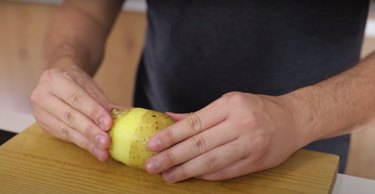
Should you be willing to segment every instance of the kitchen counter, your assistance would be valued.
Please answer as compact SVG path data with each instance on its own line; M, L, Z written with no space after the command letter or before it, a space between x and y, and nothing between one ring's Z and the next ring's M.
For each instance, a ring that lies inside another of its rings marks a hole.
M350 176L342 174L338 174L335 181L332 194L350 194L354 193L359 194L370 194L374 193L375 189L375 180L366 179L357 177ZM19 113L9 111L7 112L0 112L0 128L5 129L9 131L20 132L24 129L31 125L34 121L33 117L30 115ZM138 173L137 176L141 176Z

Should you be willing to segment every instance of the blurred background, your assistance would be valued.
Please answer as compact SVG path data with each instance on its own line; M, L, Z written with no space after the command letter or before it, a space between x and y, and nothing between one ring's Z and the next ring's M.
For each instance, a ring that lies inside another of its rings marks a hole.
M7 131L19 132L34 122L29 99L31 92L38 82L39 77L44 68L43 55L43 42L51 16L60 0L19 0L7 1L1 0L0 5L0 128ZM104 64L95 76L95 80L103 90L110 100L118 104L131 105L134 78L136 68L142 48L146 24L145 12L146 8L144 0L127 0L122 12L119 16L107 42L107 51L104 58ZM375 155L373 149L375 145L375 127L356 132L353 134L347 170L347 174L375 179ZM373 3L370 7L365 37L362 50L362 58L375 49L375 7ZM0 139L6 136L0 132Z

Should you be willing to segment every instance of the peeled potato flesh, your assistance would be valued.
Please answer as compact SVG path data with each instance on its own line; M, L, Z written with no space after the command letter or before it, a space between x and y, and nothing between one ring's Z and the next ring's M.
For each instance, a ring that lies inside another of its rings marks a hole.
M109 149L110 156L115 159L129 166L144 169L145 161L154 154L147 149L147 142L154 134L170 125L174 122L169 116L163 113L142 108L131 108L123 111L115 110L112 112L114 119L113 127L110 129L109 133L112 139L112 143Z

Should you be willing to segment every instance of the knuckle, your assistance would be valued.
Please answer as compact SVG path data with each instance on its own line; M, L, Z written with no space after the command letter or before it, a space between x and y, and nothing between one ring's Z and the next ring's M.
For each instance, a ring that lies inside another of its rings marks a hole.
M33 106L38 105L42 105L45 100L48 100L49 95L47 95L49 94L45 91L40 90L39 86L35 89L34 89L30 95L30 101Z
M177 139L175 134L172 130L168 129L164 131L166 132L165 133L167 141L168 141L166 146L173 145L171 144L177 143Z
M31 94L30 96L30 100L32 104L36 104L40 98L39 99L39 95L37 91L38 90L34 90Z
M64 120L68 123L72 123L74 120L74 111L72 110L69 110L65 111L65 112L63 116Z
M230 104L239 105L240 105L244 104L245 100L245 95L243 93L239 92L233 92L230 96L228 100Z
M205 161L205 165L208 167L209 167L210 170L216 170L221 168L221 163L222 163L220 159L219 159L217 155L213 155L211 156Z
M198 135L194 136L192 140L193 140L194 144L194 148L201 154L205 153L207 150L207 142L206 138L202 135Z
M163 162L165 165L170 166L175 166L173 165L177 164L177 162L176 158L173 153L169 152L167 152L166 154L165 152L164 158L163 156L165 162Z
M232 91L234 92L230 92L223 95L222 98L228 103L235 103L242 102L244 98L244 93L236 91Z
M74 106L80 105L79 104L81 100L82 96L82 95L76 92L72 93L68 98L69 102Z
M68 129L66 127L62 126L60 128L60 134L61 134L60 138L65 141L71 141L70 137L70 133Z
M49 82L53 81L54 73L55 75L55 70L51 69L47 69L49 70L45 70L41 75L40 78L40 82Z
M64 77L71 80L75 80L73 76L70 72L66 71L63 71L62 73Z
M270 136L268 132L265 130L259 130L255 135L254 144L255 142L256 147L260 147L261 148L265 147L269 144L270 140Z
M200 119L196 114L192 113L193 114L189 114L189 116L187 118L188 127L193 130L197 133L201 131L202 129L202 124Z
M178 180L182 180L190 177L190 176L186 169L184 165L179 166L175 171L174 174L176 179Z
M95 141L94 136L95 138L95 130L92 130L96 128L92 125L86 125L86 126L81 133L85 135L87 137L91 137L89 138L94 140L92 141Z
M264 132L259 132L255 137L254 141L255 147L259 148L257 149L262 149L262 150L266 148L270 141L270 137Z
M233 91L226 93L222 96L225 97L229 97L229 98L233 96L235 96L239 94L241 94L241 92L236 91Z
M89 117L93 120L97 120L103 115L104 114L102 113L107 114L107 111L103 108L99 106L94 106L96 105L87 107L87 113Z

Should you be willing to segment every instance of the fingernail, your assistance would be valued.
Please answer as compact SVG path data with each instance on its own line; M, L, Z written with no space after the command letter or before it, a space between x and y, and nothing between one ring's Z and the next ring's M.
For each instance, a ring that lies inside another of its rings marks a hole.
M104 130L108 130L109 129L110 121L110 120L105 117L100 117L99 119L99 123L100 127Z
M148 147L150 151L157 151L159 150L161 146L161 142L159 138L154 138L150 139L148 143Z
M146 165L146 168L147 172L152 173L157 173L160 167L160 165L158 161L154 159L152 159L148 161Z
M100 147L105 147L106 141L105 143L106 139L103 135L96 135L95 137L95 141L98 143Z
M174 183L175 181L174 182L174 177L173 173L169 172L165 172L167 173L163 173L163 176L164 180L170 183Z

